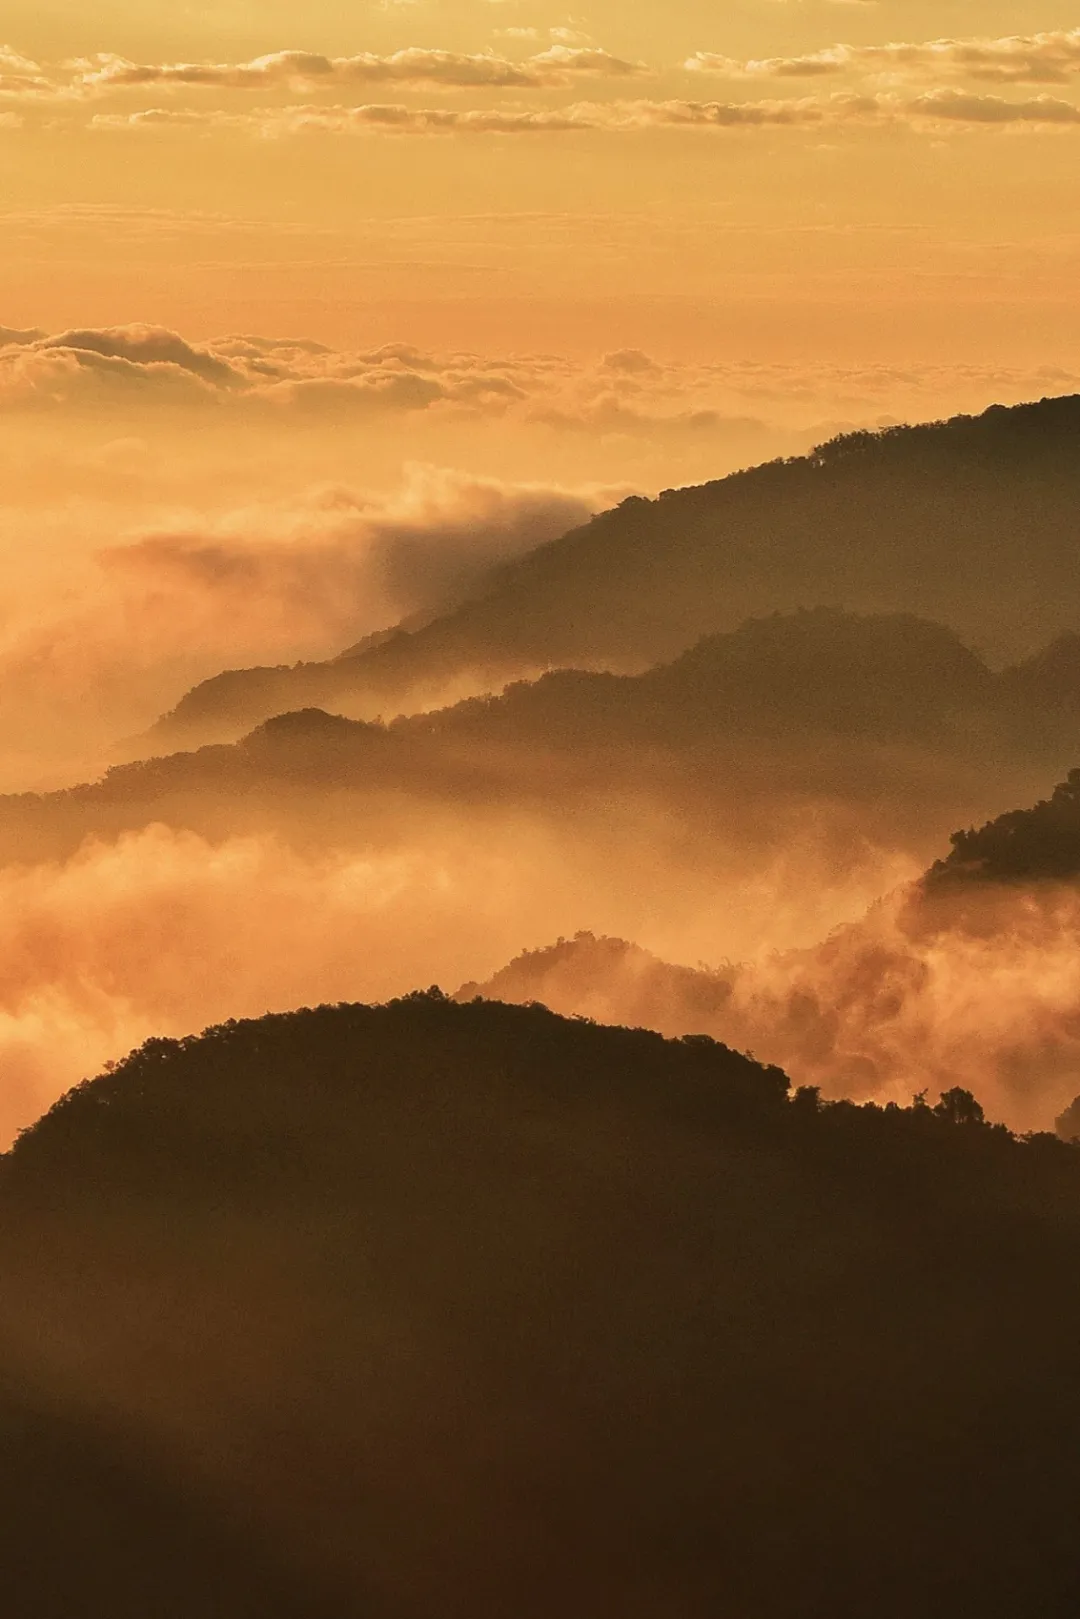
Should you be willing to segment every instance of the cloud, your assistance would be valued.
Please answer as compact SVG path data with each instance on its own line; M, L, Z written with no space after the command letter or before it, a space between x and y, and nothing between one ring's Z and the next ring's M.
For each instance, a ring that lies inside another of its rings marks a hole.
M268 139L307 134L425 136L560 135L591 131L622 135L650 129L691 129L723 131L903 126L933 130L947 125L1061 127L1080 122L1080 107L1046 95L1020 102L940 88L917 97L839 92L827 97L797 97L735 102L677 99L574 103L558 110L412 108L404 104L373 104L349 107L311 105L262 108L249 113L158 107L129 114L96 114L90 126L101 131L188 129L195 131L230 130Z
M1041 96L1025 102L1010 102L998 97L967 94L959 90L940 89L921 97L909 104L908 112L911 117L935 121L958 122L973 125L1048 125L1073 126L1080 123L1080 107L1048 96Z
M337 352L317 343L238 336L195 345L165 327L135 326L70 331L50 336L35 332L0 333L0 409L28 411L99 408L103 403L203 407L268 421L292 415L369 418L440 411L461 416L503 416L547 409L558 398L559 407L587 408L599 394L609 395L614 383L610 367L601 367L593 382L590 373L576 373L581 385L567 394L566 381L576 375L564 362L548 357L487 358L469 354L432 355L406 344L390 344L371 351ZM649 374L661 379L659 367Z
M26 58L9 46L0 44L0 100L12 98L38 98L52 94L56 86L37 63Z
M92 421L103 407L142 412L152 406L210 412L263 426L297 419L377 422L411 414L455 423L498 419L525 425L555 422L617 430L634 426L695 430L710 420L758 426L761 406L810 432L831 420L876 422L884 409L918 417L1075 390L1078 379L1070 370L959 366L821 366L748 362L671 364L634 349L611 352L594 364L569 361L557 355L482 355L466 352L435 353L401 341L373 349L339 350L304 338L272 339L239 333L195 344L168 328L134 325L46 334L36 330L0 331L0 409L32 417L65 410ZM927 116L992 122L1018 114L1014 105L980 97L974 106L945 91L928 103ZM1038 106L1033 111L1052 120L1055 111Z
M17 329L0 326L0 349L7 347L26 346L42 341L47 335L43 329Z
M844 74L883 74L906 78L938 78L979 80L1005 84L1060 84L1080 73L1080 28L994 38L945 38L918 44L893 42L877 45L836 44L814 52L799 55L740 60L700 50L684 64L689 71L736 79L781 78L813 78Z
M644 351L633 349L625 349L606 354L602 362L603 367L608 370L635 375L654 373L659 369L654 361Z
M103 545L64 569L62 589L7 604L0 616L0 765L36 752L38 771L97 772L118 738L144 728L189 686L224 667L330 657L369 633L461 600L487 569L580 525L627 493L624 487L565 488L528 482L517 483L414 464L396 489L373 495L342 485L322 486L288 501L265 501L211 515L194 511ZM145 444L130 439L109 446L110 464L123 468L147 454Z
M799 1082L820 1085L826 1094L904 1100L926 1087L934 1094L958 1083L978 1094L990 1113L1020 1128L1046 1128L1080 1090L1080 900L1075 888L1040 883L1025 891L1007 887L965 894L941 901L926 900L918 888L900 890L873 908L863 922L841 929L817 949L784 956L739 975L722 1023L766 1058L784 1063Z
M625 492L615 489L566 490L538 484L515 484L435 467L413 465L399 490L377 498L338 485L315 491L295 509L255 508L220 518L214 528L157 533L100 553L108 574L136 590L136 613L154 601L168 601L167 613L175 619L185 597L194 597L201 613L212 613L222 657L254 638L270 648L276 638L287 648L312 637L332 648L345 637L457 601L485 570L578 526ZM181 612L176 639L190 641L190 626Z
M551 894L564 886L535 847L536 866L519 864L530 842L507 831L441 831L436 827L408 853L303 855L266 838L231 839L218 844L156 826L107 846L91 844L65 865L0 871L0 1144L5 1145L65 1090L152 1035L182 1035L219 1020L330 1000L379 999L439 980L454 985L495 951L510 952L514 902L527 906L545 885Z
M140 63L108 52L48 70L0 47L0 97L65 100L94 98L155 88L175 90L265 91L280 87L311 89L334 88L348 85L533 90L564 86L577 78L628 79L648 72L644 64L620 58L599 47L570 38L558 39L544 50L518 61L492 53L463 53L410 46L386 55L365 52L341 58L299 50L276 51L239 63Z
M251 114L189 108L155 107L128 114L95 114L91 126L98 130L145 130L174 128L198 130L234 130L268 138L308 133L417 135L558 133L600 126L584 109L524 111L520 110L478 109L463 111L439 108L412 108L404 104L378 103L350 107L313 104L262 109Z
M242 380L232 367L205 349L196 348L168 329L141 324L114 328L71 330L52 336L22 333L23 343L33 342L41 354L64 349L85 359L95 355L107 360L122 360L141 366L170 366L221 386L238 385Z

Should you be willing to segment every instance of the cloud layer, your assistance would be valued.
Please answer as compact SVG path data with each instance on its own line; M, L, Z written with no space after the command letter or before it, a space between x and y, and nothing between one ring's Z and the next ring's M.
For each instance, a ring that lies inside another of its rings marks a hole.
M168 129L245 132L265 138L316 132L479 135L562 134L578 131L617 133L666 128L737 129L900 124L915 128L1028 126L1063 126L1080 121L1077 106L1045 92L1012 102L982 88L1068 84L1080 71L1080 28L1012 36L939 39L922 43L837 44L806 54L740 60L701 49L674 68L622 58L567 30L545 49L518 59L492 51L469 53L410 45L392 52L333 56L296 49L277 50L240 62L138 62L109 52L51 67L34 62L12 47L0 47L0 101L27 106L126 101L165 91L170 99L147 106L120 106L90 114L90 127L102 131ZM733 81L811 81L844 77L869 81L863 91L766 99L704 100L681 95L653 100L606 99L557 105L418 106L408 101L371 101L352 105L318 99L238 110L227 103L235 92L339 94L351 87L396 89L402 92L544 92L564 89L585 78L612 86L649 75L689 79L709 74ZM900 94L899 85L913 86L915 94Z
M563 87L581 77L620 80L647 74L645 64L623 59L591 43L556 41L540 52L515 60L493 52L467 53L413 46L382 55L372 52L336 57L295 49L274 51L243 62L137 62L108 51L51 68L28 59L11 47L0 45L0 98L34 101L78 101L153 88L212 91L271 91L279 87L315 89L391 84L407 88L536 90Z
M897 127L931 130L958 125L973 127L1067 127L1080 123L1080 106L1046 94L1019 101L942 87L908 99L893 93L871 94L837 93L826 98L807 97L734 102L688 100L580 102L555 110L417 108L398 103L375 103L355 106L293 105L239 113L183 107L154 107L133 112L95 114L91 127L100 131L184 129L227 130L267 138L315 134L344 135L543 135L593 131L613 135L653 129L734 130Z
M455 422L511 420L539 428L638 438L659 435L712 436L717 457L726 431L759 437L759 459L768 458L765 418L825 437L836 423L876 421L884 410L920 417L1080 389L1080 374L1058 366L1019 372L1000 367L788 364L759 360L700 363L659 360L638 349L615 350L590 364L551 353L432 352L404 341L345 351L303 338L271 339L242 333L196 343L165 327L133 324L54 333L0 328L0 411L30 419L66 412L169 410L207 412L268 427L295 417L365 423L421 416ZM121 212L101 216L101 229L163 232L173 222L159 217L129 220Z

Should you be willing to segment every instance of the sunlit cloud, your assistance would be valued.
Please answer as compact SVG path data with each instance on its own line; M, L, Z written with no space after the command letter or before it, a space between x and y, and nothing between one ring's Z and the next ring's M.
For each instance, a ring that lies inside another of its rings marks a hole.
M409 46L384 55L368 52L338 58L300 50L279 50L242 62L137 62L109 52L47 68L0 46L0 98L71 99L100 97L152 88L173 90L264 91L279 87L307 89L338 88L347 85L396 85L401 87L536 90L566 85L581 77L627 79L647 73L646 65L619 57L571 35L554 38L544 50L517 61L493 52L469 53Z
M972 79L999 83L1064 84L1080 72L1080 28L994 38L944 38L923 43L837 44L806 54L740 60L700 50L684 64L689 71L736 79L785 78L806 79L844 74L884 74L906 78Z
M1080 107L1047 94L1021 101L940 88L910 99L895 95L838 93L826 98L807 97L738 102L702 101L680 99L575 103L557 110L415 108L402 104L370 104L350 107L310 105L265 108L248 113L166 107L96 115L91 126L101 131L188 129L192 131L233 131L266 138L318 133L336 135L564 135L587 131L616 134L652 129L750 130L900 126L931 129L945 125L1059 127L1080 124Z

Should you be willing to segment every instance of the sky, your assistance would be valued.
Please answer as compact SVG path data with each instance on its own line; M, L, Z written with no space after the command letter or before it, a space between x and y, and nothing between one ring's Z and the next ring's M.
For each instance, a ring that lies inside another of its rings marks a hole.
M1052 3L778 0L618 4L602 0L574 12L525 0L278 0L198 6L110 0L96 6L14 0L3 8L7 55L0 63L0 307L6 325L50 329L147 321L201 340L241 329L355 348L389 342L496 352L541 348L583 360L629 346L671 360L1042 366L1080 362L1076 300L1080 61L1075 9Z

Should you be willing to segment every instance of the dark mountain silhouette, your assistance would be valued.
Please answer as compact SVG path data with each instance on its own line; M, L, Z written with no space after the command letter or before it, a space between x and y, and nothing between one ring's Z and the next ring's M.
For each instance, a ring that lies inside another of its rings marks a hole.
M1049 799L1039 801L1033 808L1008 812L978 829L959 831L952 837L953 849L947 858L935 865L928 877L931 885L980 882L1033 884L1042 881L1072 881L1080 876L1080 769L1072 769L1066 780L1057 785Z
M73 1398L70 1389L39 1387L18 1377L0 1345L0 1445L4 1459L0 1501L4 1530L4 1610L23 1619L219 1619L334 1619L340 1611L321 1598L317 1577L288 1570L269 1534L238 1528L246 1516L243 1502L224 1504L170 1465L157 1447L115 1434L94 1408L96 1390L83 1384ZM33 1222L15 1240L32 1242ZM24 1303L21 1295L11 1297L16 1309Z
M774 462L703 486L667 492L654 501L635 497L583 527L489 573L457 609L323 663L229 671L196 687L139 744L142 754L237 738L275 713L316 706L364 717L436 706L465 689L497 690L508 681L559 666L634 672L676 656L705 635L731 629L748 616L821 604L864 612L904 611L943 621L1005 660L1026 657L1059 633L1074 631L1080 568L1074 519L1080 497L1080 397L1054 399L937 424L844 435L802 459Z
M1080 1142L1080 1096L1077 1096L1055 1121L1055 1127L1060 1138L1069 1142Z
M1071 763L1080 744L1080 659L1066 683L1064 646L997 675L950 630L907 615L859 616L823 608L749 622L736 631L706 639L671 663L634 677L566 670L440 711L383 724L348 720L316 709L276 716L242 741L111 769L101 782L62 792L0 798L0 860L35 860L69 853L89 832L108 837L158 821L214 836L265 828L341 843L367 837L375 801L440 804L455 813L468 806L525 805L562 816L574 804L595 818L618 796L648 798L689 826L721 829L752 810L760 830L768 828L773 807L826 802L858 807L860 822L848 835L894 842L927 860L957 821L1002 807ZM779 815L773 836L789 836Z
M335 1600L335 1614L441 1619L748 1614L764 1619L849 1615L1072 1619L1080 1590L1075 1524L1080 1488L1080 1304L1069 1282L1080 1262L1080 1154L1050 1137L1017 1142L960 1089L909 1110L824 1106L810 1090L789 1099L784 1077L716 1045L562 1020L541 1009L451 1002L431 992L380 1008L340 1006L222 1027L185 1042L155 1040L57 1105L0 1163L0 1270L7 1318L34 1347L58 1408L78 1389L222 1501L242 1503L247 1520ZM182 1566L141 1533L145 1503L121 1524L92 1494L73 1529L66 1471L33 1474L41 1556L63 1563L81 1527L95 1549L73 1613L114 1615L108 1561L143 1560L166 1590L205 1571L198 1547ZM5 1599L20 1619L42 1614L34 1568L5 1564ZM190 1613L245 1613L224 1595ZM104 1479L105 1501L123 1499L123 1480Z

